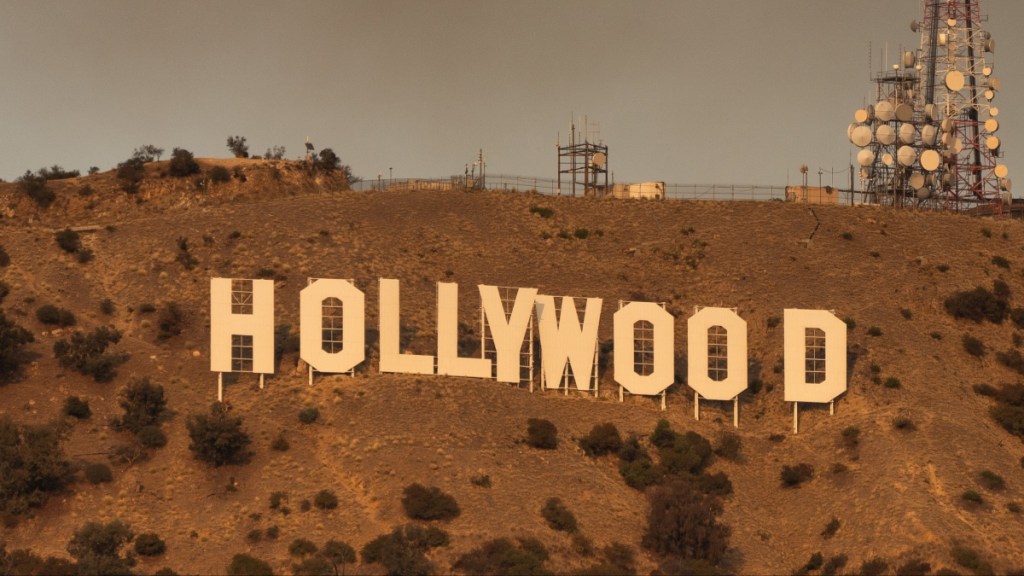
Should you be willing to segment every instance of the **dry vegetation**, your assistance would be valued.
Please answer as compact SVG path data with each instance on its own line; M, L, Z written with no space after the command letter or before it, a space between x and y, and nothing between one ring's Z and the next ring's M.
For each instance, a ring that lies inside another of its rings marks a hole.
M782 573L828 566L842 574L876 569L880 557L890 572L913 561L960 570L984 562L1000 573L1023 567L1024 444L989 417L992 397L975 389L1019 382L1021 374L1001 360L1023 344L1016 323L954 319L943 304L952 293L1006 283L1009 307L1024 307L1024 223L873 208L813 207L776 203L626 202L491 192L347 192L331 177L314 178L285 161L199 159L201 165L243 170L246 178L198 187L193 179L160 178L163 162L149 163L138 193L122 192L113 172L51 182L57 200L45 210L23 196L16 184L0 184L0 249L10 258L0 277L9 290L0 308L34 336L21 379L0 386L0 415L23 425L65 421L64 451L77 470L99 461L110 464L113 482L80 480L0 530L7 548L65 557L73 533L90 521L124 521L136 534L155 533L167 548L159 557L141 556L135 571L224 572L237 553L264 560L278 573L294 569L288 545L303 537L318 546L335 539L357 549L411 521L402 506L403 490L415 483L452 495L460 513L441 524L451 542L425 552L439 570L450 571L470 551L529 550L535 538L551 553L545 569L561 574L594 565L596 551L625 544L634 551L637 573L648 573L660 560L642 546L649 505L643 493L624 484L615 456L588 457L576 442L604 422L652 449L648 436L662 417L680 434L693 430L713 441L734 431L707 471L727 473L733 488L720 519L732 529L721 567L742 573ZM290 345L263 391L250 376L228 381L226 398L252 439L250 464L212 467L192 457L186 423L192 415L209 413L217 378L208 369L208 285L211 276L275 278L278 328L297 333L299 292L309 277L352 278L367 294L367 326L376 324L378 278L400 279L404 324L414 329L410 349L421 354L434 350L435 282L460 283L460 318L478 338L476 284L536 287L545 294L604 297L600 339L608 341L617 300L662 300L676 317L677 372L684 375L685 321L697 304L735 307L748 324L752 389L742 394L740 428L732 430L731 404L702 402L702 420L693 420L692 392L681 383L669 391L667 412L653 399L630 397L620 404L609 366L602 371L601 397L536 391L480 380L378 374L375 354L356 376L320 376L310 388ZM802 407L800 435L791 434L791 407L783 402L781 359L784 308L832 309L849 323L850 388L830 417L827 407ZM106 383L61 366L51 350L72 332L108 325L123 334L112 350L131 355ZM137 444L132 432L119 427L121 389L142 377L162 387L167 410L158 423L167 443L136 459L122 450ZM557 426L558 447L539 451L524 442L530 418L545 419ZM553 530L540 511L555 497L571 511L576 531ZM54 233L71 227L93 257L84 263L55 243ZM74 313L75 326L44 325L35 314L45 304ZM779 481L784 467L806 464L814 471L794 489ZM64 417L68 396L88 402L89 418ZM963 338L978 339L990 353L971 355ZM380 573L380 565L354 565L346 573ZM337 497L338 507L320 506L323 490ZM303 424L298 413L314 406L318 417Z

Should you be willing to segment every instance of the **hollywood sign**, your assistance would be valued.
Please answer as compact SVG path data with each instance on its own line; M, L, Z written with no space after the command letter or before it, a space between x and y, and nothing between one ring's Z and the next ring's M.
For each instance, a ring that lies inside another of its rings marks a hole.
M577 390L596 392L599 346L598 335L603 299L586 297L581 317L576 298L541 295L536 288L518 288L504 299L496 286L478 285L484 330L493 342L494 358L459 356L458 284L437 282L437 355L412 354L401 350L400 287L397 279L379 279L379 373L439 375L490 379L510 383L520 383L520 353L528 342L527 333L535 318L539 336L541 382L553 388L570 385L568 373ZM218 376L218 400L223 398L222 374L245 371L262 375L274 373L274 283L270 280L211 278L211 318L210 367ZM310 383L313 373L347 373L366 361L366 296L350 280L317 278L300 291L300 358L310 366ZM784 401L793 402L795 432L798 402L830 403L846 391L846 324L828 310L784 309ZM695 391L695 416L699 417L699 399L734 402L734 423L738 426L738 397L748 386L747 324L732 308L702 307L687 319L687 385ZM625 302L613 315L613 379L624 390L639 396L665 396L665 390L675 382L675 318L656 302ZM641 374L635 363L638 342L636 326L647 322L643 345L649 360Z

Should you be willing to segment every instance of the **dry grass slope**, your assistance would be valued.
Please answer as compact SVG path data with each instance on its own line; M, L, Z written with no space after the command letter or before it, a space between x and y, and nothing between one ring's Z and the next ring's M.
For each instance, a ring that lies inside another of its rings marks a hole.
M0 276L11 288L3 311L35 334L34 359L23 380L0 388L0 413L27 424L57 419L68 394L88 399L94 416L74 425L64 448L77 461L90 461L129 437L107 425L119 412L116 392L135 376L163 385L173 417L164 427L170 441L146 462L114 466L114 483L79 483L20 525L0 532L9 549L30 547L42 554L62 554L72 532L88 520L125 520L138 532L155 532L168 543L165 557L141 560L140 571L220 572L239 551L269 560L277 571L289 571L288 543L301 536L320 544L334 537L359 547L405 521L401 489L415 481L455 496L463 513L445 525L453 544L430 554L442 569L489 538L531 536L544 540L553 553L549 568L562 573L590 564L573 552L570 535L549 529L538 510L554 496L571 507L581 530L599 547L618 540L639 549L647 512L643 495L623 485L614 459L588 459L574 443L597 423L613 422L624 435L650 433L659 417L712 439L731 426L731 406L702 402L702 420L693 420L692 392L682 384L669 393L667 413L653 399L629 398L620 405L609 369L602 374L601 397L519 389L488 381L378 374L375 359L356 377L323 376L310 388L289 352L263 391L247 376L228 386L226 396L254 439L251 465L213 469L191 459L185 417L206 410L215 397L216 376L208 371L208 278L274 276L278 324L297 331L299 292L308 277L352 278L367 294L368 327L376 324L378 277L402 281L403 323L416 329L411 348L424 354L433 350L435 282L452 281L461 285L460 319L472 326L479 316L476 284L536 287L546 294L603 297L601 341L611 339L611 316L618 300L662 300L676 317L677 351L685 353L685 320L696 305L734 306L748 323L751 376L764 384L759 393L744 392L741 404L742 459L717 459L710 471L726 471L735 486L723 519L734 530L726 566L742 573L789 573L815 553L849 555L848 572L876 555L894 565L913 557L951 568L954 542L981 550L999 572L1024 566L1024 520L1006 505L1024 501L1023 444L988 418L989 399L971 392L972 384L1017 382L1019 375L998 364L991 353L977 359L963 351L962 336L969 333L994 351L1013 349L1015 326L953 320L942 307L950 292L1006 281L1015 306L1024 306L1024 223L870 208L812 207L775 203L633 202L545 197L491 192L342 192L337 182L314 179L282 162L202 160L244 169L248 179L196 190L190 181L161 180L157 162L136 198L119 191L113 173L52 183L59 200L47 211L37 209L11 184L0 184L0 242L12 260ZM821 308L851 320L849 390L835 409L803 407L800 435L791 435L791 408L782 401L782 326L768 327L787 308ZM34 312L43 303L70 309L83 329L111 323L126 335L117 349L132 353L114 382L102 384L61 368L49 352L61 333L37 322ZM67 226L97 226L81 238L96 257L84 265L58 248L52 232ZM530 417L550 419L559 429L559 449L539 451L520 443ZM159 340L156 315L142 310L177 301L186 318L182 335ZM780 487L780 468L801 462L813 464L816 477L795 490ZM301 512L299 504L325 488L338 495L340 507ZM1006 478L1004 490L985 490L978 481L983 469ZM269 495L287 491L291 514L270 510ZM250 543L248 532L277 525L280 538ZM317 422L303 426L296 414L307 405L320 407ZM182 266L178 239L186 238L195 267ZM960 495L970 489L983 494L983 506L967 506ZM841 431L854 425L861 431L856 447L844 442ZM282 430L292 448L283 452L269 449ZM842 525L831 539L820 534L834 516ZM914 422L914 432L893 428L897 416ZM655 559L639 555L642 574L654 567ZM115 306L111 317L99 311L106 298ZM548 219L530 209L536 205L554 210ZM896 376L899 389L874 383ZM486 473L490 489L470 482ZM92 195L77 194L88 182Z

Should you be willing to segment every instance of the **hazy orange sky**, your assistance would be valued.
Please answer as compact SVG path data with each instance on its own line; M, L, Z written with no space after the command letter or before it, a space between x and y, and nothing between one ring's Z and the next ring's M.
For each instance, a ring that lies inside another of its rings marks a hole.
M920 37L909 30L909 21L920 18L920 0L512 1L167 1L161 2L0 0L0 177L10 181L29 169L55 164L84 171L92 165L109 170L143 144L187 148L199 156L227 156L226 136L245 135L253 153L284 144L289 158L300 156L306 135L319 147L331 147L361 177L440 177L460 173L482 147L490 172L554 178L556 137L566 135L571 116L587 114L609 148L609 165L617 181L663 180L676 183L797 184L799 165L806 162L813 173L847 167L853 150L845 135L854 111L874 95L868 72L879 69L887 46L890 65L901 48L917 49ZM1003 148L1013 178L1024 154L1023 1L980 0L998 49L993 58L1004 88L998 98Z

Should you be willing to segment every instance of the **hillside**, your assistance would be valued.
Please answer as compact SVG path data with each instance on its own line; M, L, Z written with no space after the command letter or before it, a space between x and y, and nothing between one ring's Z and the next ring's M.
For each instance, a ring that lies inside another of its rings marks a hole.
M289 349L262 391L248 375L227 386L226 398L253 438L254 460L247 465L212 468L192 458L185 422L189 414L205 412L216 397L216 374L209 372L209 277L275 278L276 323L297 333L299 294L308 277L350 278L367 294L367 327L376 326L379 277L401 280L402 323L414 329L410 350L425 354L435 349L435 283L460 283L460 321L479 337L477 284L536 287L542 294L603 297L600 340L609 341L618 300L664 301L676 319L676 353L685 358L686 322L696 306L731 306L748 322L750 377L763 387L741 395L741 459L717 459L709 470L726 472L735 487L721 520L733 529L724 569L744 573L791 573L816 552L848 555L847 574L875 556L885 558L891 568L913 558L960 570L949 552L956 543L979 550L999 573L1024 566L1024 518L1006 505L1024 502L1024 444L989 418L990 399L972 392L972 385L1018 383L1020 375L997 362L994 354L1020 345L1014 323L973 323L947 315L943 303L952 292L1007 283L1012 306L1024 306L1024 223L868 207L812 207L780 203L631 202L486 192L346 192L337 180L312 177L290 163L205 159L201 165L240 166L247 178L197 189L193 181L159 177L160 163L147 165L147 179L134 197L119 190L113 172L51 183L58 200L46 210L33 205L13 184L0 184L0 243L11 257L0 277L11 289L1 308L36 337L24 379L0 387L0 414L23 424L56 420L68 394L88 399L94 416L73 424L63 448L75 463L106 461L104 454L131 438L107 423L121 413L116 395L132 378L146 376L164 387L174 416L164 426L170 442L141 463L115 465L113 483L94 485L81 481L15 526L0 529L8 548L62 556L73 532L87 521L122 519L137 532L155 531L168 542L166 556L138 564L140 574L168 566L181 573L219 573L239 551L267 560L280 574L291 570L288 544L297 538L345 540L355 548L407 521L400 502L403 488L415 481L453 494L463 514L444 525L452 544L429 555L446 572L460 555L497 536L531 536L544 540L552 554L547 568L561 574L593 563L575 552L569 535L549 529L538 511L549 497L561 497L597 548L618 541L635 548L639 574L654 570L658 561L640 546L649 507L644 494L623 484L615 458L590 459L575 445L596 423L613 422L623 434L648 435L660 418L713 440L732 425L732 405L702 401L702 420L694 421L692 391L681 384L671 388L664 413L655 398L619 397L608 367L602 371L600 396L525 389L485 380L378 374L375 356L356 376L319 376L311 388ZM786 308L829 309L855 324L849 332L850 384L831 417L827 407L801 406L800 434L792 434L792 407L782 400L782 326L770 327ZM73 311L82 330L110 323L126 335L115 349L132 354L112 382L99 383L60 366L50 351L66 331L40 324L34 311L46 303ZM558 427L559 448L544 452L522 444L528 418L547 418ZM185 316L183 333L161 341L151 307L177 302ZM81 241L95 256L84 265L58 247L53 232L68 226L87 226ZM799 463L813 464L815 477L795 490L781 487L780 469ZM334 490L343 504L335 510L299 511L299 503L323 489ZM271 511L267 499L275 491L288 492L292 513ZM1005 478L1006 488L987 491L978 481L983 469ZM979 358L966 353L963 335L979 338L990 352ZM251 543L247 533L277 525L280 538ZM296 415L307 405L320 408L318 422L304 426ZM853 426L861 431L857 447L845 445L842 431ZM292 448L283 453L269 447L282 430ZM196 266L187 270L179 257L183 237ZM833 516L842 524L831 539L820 535ZM380 573L380 565L357 565L347 573ZM960 498L969 489L983 495L981 506ZM894 428L897 416L910 420L915 430ZM489 489L470 482L483 474L492 480ZM100 311L105 298L115 306L111 316ZM877 384L893 376L900 387ZM547 219L531 207L551 208Z

